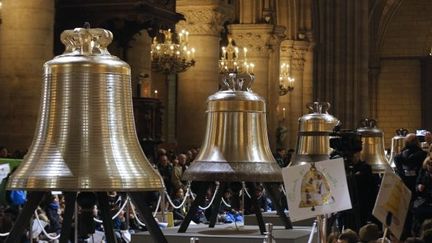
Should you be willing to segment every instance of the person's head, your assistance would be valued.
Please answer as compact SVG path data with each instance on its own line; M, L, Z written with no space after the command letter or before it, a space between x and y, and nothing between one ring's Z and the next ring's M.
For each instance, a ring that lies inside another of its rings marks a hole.
M376 224L370 223L361 227L359 231L359 240L362 242L367 242L377 240L380 236L379 228Z
M282 157L284 157L286 154L286 149L284 148L277 148L276 152L278 152L276 153Z
M187 156L185 154L181 154L178 156L179 164L180 166L184 166L186 164L187 160Z
M426 143L430 145L431 143L432 145L432 133L428 131L427 130L424 134L424 139Z
M337 243L338 238L339 234L338 232L333 232L329 234L327 238L327 243Z
M165 149L161 148L159 148L157 153L159 157L163 155L166 155L167 153Z
M432 242L432 229L427 229L429 230L425 230L422 235L422 238L424 242Z
M0 158L7 158L9 155L8 151L6 147L0 147Z
M415 146L420 147L420 144L418 139L416 135L417 134L411 133L410 133L404 138L405 146L406 147L413 147Z
M182 188L178 188L175 193L175 196L178 198L184 198L184 192Z
M426 157L425 160L424 160L422 165L423 169L429 172L432 172L432 158L430 157Z
M162 155L159 160L161 166L167 166L169 162L168 157L166 155Z
M345 231L340 234L338 238L337 243L356 243L358 242L358 238L357 233L350 229L346 229Z
M420 231L421 236L423 233L424 232L428 230L432 229L432 219L430 218L425 220L424 220L421 226Z

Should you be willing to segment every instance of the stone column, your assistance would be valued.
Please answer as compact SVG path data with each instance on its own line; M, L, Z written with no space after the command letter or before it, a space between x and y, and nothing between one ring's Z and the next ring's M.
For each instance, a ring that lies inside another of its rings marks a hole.
M53 54L54 1L55 0L2 0L2 22L0 25L0 30L1 34L0 39L0 111L0 144L6 146L12 151L17 149L26 150L31 144L39 110L43 67L44 62L52 58Z
M315 29L314 65L314 97L323 101L331 102L332 108L331 112L343 123L343 127L347 129L352 129L356 128L360 119L371 115L372 89L368 79L369 43L369 1L345 0L337 0L333 1L313 1L315 18L317 25Z
M278 126L277 110L279 95L279 59L280 55L279 51L281 38L283 35L285 29L283 27L270 24L231 24L229 28L230 33L237 46L248 48L248 60L255 64L254 73L256 77L255 83L252 86L252 90L261 96L266 100L268 129L269 139L271 148L274 151L276 147L276 129Z
M214 93L218 90L218 62L220 54L220 35L224 22L233 18L234 12L234 6L221 1L213 0L205 0L201 1L191 0L178 0L176 11L184 15L187 20L177 23L176 30L186 29L189 33L189 44L196 49L195 57L196 65L185 72L178 75L177 96L177 138L180 149L185 149L193 146L200 147L204 137L206 126L206 101L208 96Z

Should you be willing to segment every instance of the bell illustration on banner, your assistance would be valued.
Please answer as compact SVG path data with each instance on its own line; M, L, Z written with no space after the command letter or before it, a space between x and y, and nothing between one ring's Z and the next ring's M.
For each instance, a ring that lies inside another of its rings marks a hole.
M160 190L163 186L161 178L152 167L143 152L137 138L134 121L130 79L131 71L129 65L118 58L109 54L107 47L111 42L113 37L112 32L102 29L77 28L73 30L67 30L62 33L61 40L66 47L65 52L44 64L44 70L40 111L34 138L28 153L18 168L8 181L8 189L20 188L31 191L151 191Z
M360 121L360 126L356 131L361 135L362 145L362 150L360 154L361 159L367 162L372 168L372 172L378 174L384 173L387 169L391 169L387 159L385 155L384 142L384 134L381 130L377 128L377 124L376 120L366 118Z
M315 163L311 163L311 168L307 171L303 177L301 187L301 201L299 207L302 208L311 207L312 212L315 210L315 206L319 206L331 204L335 201L330 189L330 186L325 176L322 172L318 171L316 167L315 168Z
M296 149L290 165L298 165L310 162L315 162L329 159L331 151L329 141L330 137L330 133L332 133L334 128L340 121L327 112L331 105L327 102L314 102L308 104L307 107L309 109L310 113L299 118L299 125Z
M249 89L254 79L254 75L230 73L228 77L221 82L221 89L217 92L209 97L207 101L207 126L204 141L199 153L194 161L184 174L183 179L187 180L202 181L237 181L260 182L275 182L282 181L281 169L273 157L269 144L267 132L265 100Z

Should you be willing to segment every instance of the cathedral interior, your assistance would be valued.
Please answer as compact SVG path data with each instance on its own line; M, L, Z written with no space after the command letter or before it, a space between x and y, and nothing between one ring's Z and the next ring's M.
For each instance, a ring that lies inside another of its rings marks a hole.
M117 96L126 107L129 103L133 109L132 119L122 119L130 113L100 113L111 119L106 125L96 118L81 117L82 121L100 122L101 126L87 125L96 130L101 137L86 140L87 130L78 135L63 136L77 127L58 127L60 142L47 136L54 145L29 154L24 162L45 153L73 161L76 150L81 162L85 160L87 167L93 154L83 148L89 144L67 147L61 155L49 151L60 150L55 145L82 138L84 142L122 138L95 152L105 155L125 154L126 161L115 160L96 164L104 168L88 174L97 180L86 179L78 188L71 182L64 183L48 167L57 163L33 171L31 166L21 166L17 177L26 173L25 186L13 176L8 189L29 189L29 203L17 222L27 222L46 191L63 188L70 209L81 194L98 199L104 219L109 219L107 192L125 189L135 201L148 199L135 191L167 189L150 165L133 164L135 158L156 162L158 148L180 152L212 145L203 140L219 141L226 137L243 136L238 143L224 144L231 149L224 159L229 160L243 153L232 148L239 144L257 158L261 156L275 163L272 152L281 148L294 151L301 136L318 136L324 130L328 139L328 129L320 124L311 131L301 130L306 114L318 111L327 123L342 129L362 131L373 137L383 134L384 149L390 148L393 136L402 128L412 133L423 130L432 131L432 114L428 104L432 103L432 27L432 0L146 0L0 0L0 149L8 148L10 155L24 155L31 147L38 148L45 138L41 131L52 134L50 121L63 125L64 119L74 120L74 114L56 119L56 111L72 111L68 98L60 97L64 103L49 103L57 98L48 94L47 90L75 93L74 84L92 86L86 74L64 78L64 87L57 88L55 63L74 52L77 41L90 41L92 46L81 45L83 52L107 55L107 51L125 62L118 70L131 70L126 79L114 84L127 90ZM234 109L245 109L244 120L238 117L239 124L225 129L219 125L217 134L210 129L231 119L229 115L207 119L211 113L229 110L231 106L214 93L225 88L246 91L246 101ZM255 167L248 170L258 172L250 178L242 174L225 176L226 181L234 180L246 182L249 189L256 190L254 182L264 182L261 186L275 199L271 182L281 182L280 167L274 163L265 171ZM207 168L202 166L193 173L185 173L187 179L200 181L198 199L192 203L191 211L197 210L210 182L218 181L218 173L198 174ZM101 97L112 97L98 90L81 88L80 95L71 98L83 97L81 116L101 112L86 105ZM139 206L155 239L165 240L147 207ZM8 242L13 242L25 228L17 223ZM33 173L53 175L49 180L32 181ZM123 169L129 165L119 183L115 178L114 167ZM385 167L371 167L374 174L383 173L389 166L386 160ZM99 66L95 71L111 80L110 73ZM140 169L150 174L153 181L141 180ZM106 107L115 111L119 106L108 98ZM81 168L78 162L70 168L85 173L90 167ZM187 216L179 231L187 229L191 219ZM135 137L127 141L135 128L139 147L134 145ZM65 212L68 224L72 222L73 210ZM109 83L105 93L113 92L114 83ZM98 173L104 170L108 171L103 181ZM246 142L258 137L258 144ZM104 220L105 228L113 227L108 221ZM278 214L285 215L276 202ZM97 193L89 195L81 192L88 190ZM286 227L292 223L285 216ZM53 118L44 120L48 112ZM259 223L262 235L264 225ZM371 131L364 127L379 128ZM227 77L234 77L232 84ZM141 147L147 156L142 156ZM91 93L98 97L87 97ZM328 159L327 150L323 156Z
M378 127L384 131L386 147L390 147L390 139L398 128L430 130L432 117L427 109L432 87L430 80L430 59L429 55L431 43L430 24L432 20L429 14L432 4L427 0L322 1L318 2L307 0L207 1L69 1L65 0L49 1L3 1L1 6L0 41L0 80L1 84L0 123L0 144L12 151L18 150L25 151L31 143L39 110L43 63L62 52L64 47L59 41L62 30L82 27L86 21L93 27L101 27L113 31L115 44L110 45L110 52L128 63L131 67L133 96L157 99L154 104L162 110L156 119L142 139L156 142L161 146L175 147L181 150L201 145L206 125L205 120L206 98L218 90L219 76L218 62L221 56L221 47L226 45L230 36L239 48L248 47L248 59L254 63L256 80L252 89L266 99L267 107L268 129L271 147L276 148L276 132L279 125L288 129L279 147L295 148L299 117L308 112L306 104L313 101L322 101L331 103L330 112L342 122L344 128L355 129L362 118L375 118L378 122ZM195 48L195 65L184 72L166 75L151 70L151 40L165 29L189 31L189 45ZM281 96L279 91L281 64L289 64L289 74L294 80L291 90Z
M432 115L427 111L432 85L430 81L431 60L429 55L432 39L430 32L432 3L427 0L316 1L306 0L228 0L104 1L71 1L67 0L13 1L3 0L0 11L0 98L0 145L12 150L26 151L33 137L40 103L43 63L62 52L64 48L60 41L60 32L82 26L88 21L92 27L106 28L114 33L114 43L109 47L110 52L128 63L132 69L131 79L134 98L145 98L144 104L136 103L135 115L147 119L144 127L138 129L142 140L170 148L185 149L201 145L206 126L205 115L207 97L217 91L219 82L221 47L227 45L229 37L240 48L248 47L248 59L255 64L254 72L256 79L252 89L266 100L268 132L272 149L277 147L294 148L298 129L298 118L308 113L307 103L314 101L330 102L329 113L338 118L346 129L356 129L363 118L377 119L377 126L384 131L386 148L390 146L390 139L398 127L413 131L420 129L431 130ZM196 50L194 57L195 65L182 72L165 74L152 69L151 54L152 38L161 36L161 30L189 31L188 44ZM287 64L289 76L294 79L289 90L280 91L281 64ZM286 132L277 145L277 127L286 128ZM158 111L150 117L145 114L147 105Z

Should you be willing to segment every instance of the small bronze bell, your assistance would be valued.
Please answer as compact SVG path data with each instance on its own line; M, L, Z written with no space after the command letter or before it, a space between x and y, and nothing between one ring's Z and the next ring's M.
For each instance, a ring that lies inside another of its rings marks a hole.
M372 166L372 173L384 173L387 169L391 169L387 159L385 156L384 141L384 134L381 130L376 127L377 122L373 119L367 119L367 118L360 121L360 127L356 130L361 135L362 145L362 150L360 154L361 159L365 161Z
M207 126L206 133L203 144L198 155L191 165L185 172L183 177L185 180L204 181L237 181L260 182L271 182L282 181L281 170L275 160L271 152L267 135L266 112L265 101L250 89L254 76L246 74L239 75L231 73L228 78L224 79L221 85L221 90L210 96L207 101Z
M291 165L299 165L308 162L315 162L329 159L329 157L331 150L329 142L330 134L339 122L339 120L327 113L327 112L331 105L327 102L315 102L307 104L307 108L309 109L310 113L299 118L299 128L298 132L296 150L291 161Z
M164 187L161 178L151 166L141 148L136 135L132 105L129 65L118 58L109 54L107 47L112 41L112 33L103 29L76 28L78 29L64 31L61 36L61 40L66 47L65 53L45 63L40 113L34 139L27 155L19 167L10 178L8 184L9 189L21 188L26 190L43 191L137 191L158 190Z

